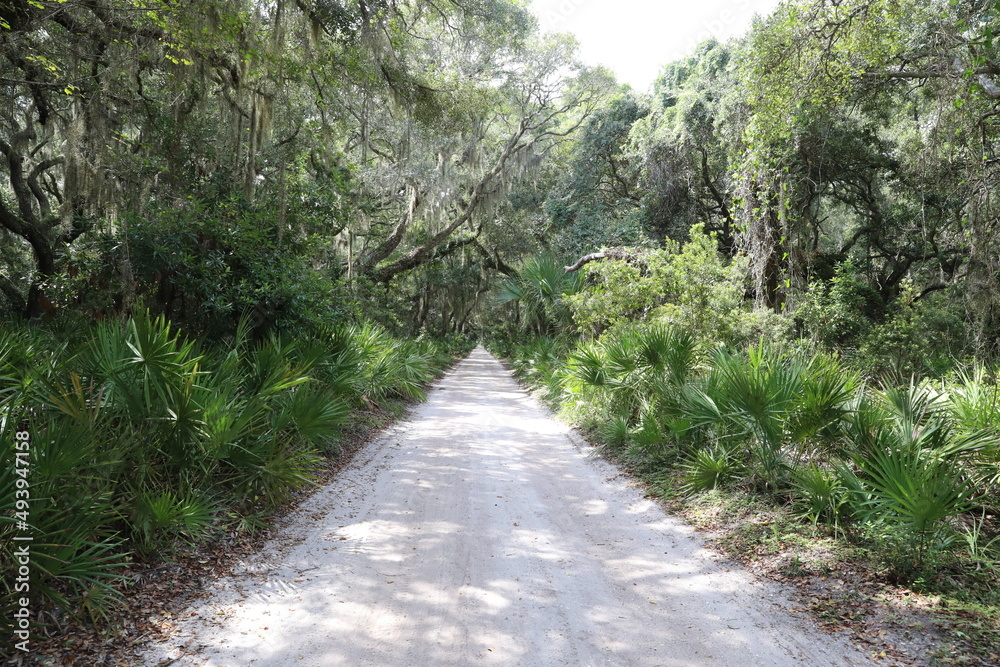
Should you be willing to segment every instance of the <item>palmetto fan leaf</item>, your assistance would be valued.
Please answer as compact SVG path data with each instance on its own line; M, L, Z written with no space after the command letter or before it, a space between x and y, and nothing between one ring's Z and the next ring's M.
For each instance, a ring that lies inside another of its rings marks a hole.
M640 368L640 360L641 342L633 332L625 332L618 335L610 337L602 342L606 367L615 384L622 387L633 387L639 378L636 373Z
M838 524L842 508L848 502L848 491L836 470L829 470L815 464L810 464L791 471L789 476L791 484L795 492L793 503L798 514L814 523L823 522Z
M0 407L8 402L27 404L22 395L30 385L34 374L31 370L34 353L34 348L31 338L25 333L19 331L5 330L0 330Z
M267 438L257 442L249 452L252 456L248 457L241 467L241 478L239 483L248 498L258 496L273 506L287 500L291 492L313 482L320 462L319 456L311 449L296 446L289 441L276 438Z
M691 383L684 386L679 394L679 406L681 413L691 425L691 428L699 429L708 428L715 426L722 427L726 421L721 409L715 398L716 394L711 384L703 383Z
M110 585L120 577L119 569L125 566L128 557L119 548L121 540L114 536L108 525L110 518L116 516L111 493L90 493L84 490L73 500L62 499L57 503L50 498L42 498L32 511L35 533L31 549L35 581L32 592L66 609L73 608L68 596L75 589L87 589L97 586L107 589L111 595L109 603L119 598Z
M308 382L309 378L304 367L292 364L294 344L275 338L270 338L260 344L254 349L248 362L244 374L243 388L246 393L264 399L276 396L290 389Z
M568 378L576 382L595 387L604 387L610 383L609 374L605 366L603 350L597 343L587 343L579 346L570 354L567 361Z
M106 323L99 326L84 352L84 363L87 376L99 379L103 386L102 390L111 409L119 415L135 421L177 419L179 412L184 409L185 396L190 394L192 384L199 374L198 365L201 358L195 354L194 344L180 339L163 317L153 319L146 313L124 323Z
M166 491L141 493L136 499L131 527L135 535L135 542L144 550L149 551L161 547L178 538L191 542L197 542L210 532L214 513L217 509L214 503L207 499L193 494L181 495L170 490Z
M895 422L899 433L906 440L919 438L922 430L922 425L940 416L947 406L946 396L927 385L921 385L911 382L907 387L890 387L879 393L882 402Z
M868 477L873 496L869 503L882 510L884 514L922 538L938 530L942 520L956 515L968 509L971 491L965 483L960 470L950 462L932 459L922 455L920 450L902 450L873 452L859 463Z
M580 273L566 273L562 264L550 255L542 254L524 262L515 278L504 281L497 292L497 301L501 303L518 302L523 309L529 326L538 333L542 333L552 325L568 318L568 312L562 298L578 291L582 283Z
M612 447L621 447L629 443L631 439L631 427L627 418L623 416L616 416L601 426L600 430L601 438L606 444Z
M746 359L723 352L716 355L715 372L719 376L717 401L728 418L742 425L766 446L773 449L780 447L784 432L784 422L801 393L804 373L802 365L795 362L786 363L783 357L762 347L751 349Z
M959 373L957 384L949 389L947 396L948 405L958 428L963 432L973 432L985 429L1000 430L1000 386L996 385L995 378L991 380L984 365L977 365L972 371Z
M639 334L638 353L641 365L665 374L671 383L676 387L682 386L694 372L697 359L697 344L695 339L689 332L662 325L657 325Z
M696 450L682 468L684 473L682 488L689 493L695 493L715 489L738 477L744 468L734 453L719 445Z
M529 288L517 280L511 279L502 283L497 295L497 301L500 303L506 303L514 301L526 301L529 295Z
M323 387L311 385L295 390L285 409L279 412L278 421L287 420L294 428L297 435L313 445L321 445L333 439L346 421L350 411L349 405L342 399Z
M858 394L860 383L856 375L844 369L830 358L818 355L810 359L806 366L800 395L786 427L793 442L801 442L819 439L829 441L836 437L841 431L844 419L852 412L854 399Z

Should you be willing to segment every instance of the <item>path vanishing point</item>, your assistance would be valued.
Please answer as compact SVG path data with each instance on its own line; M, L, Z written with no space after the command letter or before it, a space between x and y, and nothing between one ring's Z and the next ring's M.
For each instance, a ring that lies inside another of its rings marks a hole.
M359 665L413 667L464 665L585 666L686 666L869 665L868 657L842 637L826 634L805 617L789 613L791 605L776 584L762 582L712 553L684 522L669 516L611 465L596 457L519 386L497 360L479 347L429 390L430 399L363 449L337 479L304 502L262 552L210 586L210 594L179 615L176 631L162 644L148 646L140 665L259 667Z

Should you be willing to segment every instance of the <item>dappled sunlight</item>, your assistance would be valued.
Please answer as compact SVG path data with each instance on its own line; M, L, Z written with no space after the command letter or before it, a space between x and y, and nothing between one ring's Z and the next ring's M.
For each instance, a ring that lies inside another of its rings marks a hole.
M607 514L609 507L607 501L600 499L594 499L590 500L584 501L581 504L581 509L584 514L590 516Z
M520 393L506 373L481 350L445 379L409 422L384 438L381 448L311 499L301 513L312 516L295 544L276 543L266 556L271 569L248 568L244 579L234 578L217 600L200 606L182 628L205 647L203 663L193 659L179 664L233 665L584 665L792 664L792 654L813 641L789 635L790 626L755 637L733 628L771 628L769 593L754 587L746 575L721 568L687 529L624 483L613 483L611 471L574 448L565 430Z

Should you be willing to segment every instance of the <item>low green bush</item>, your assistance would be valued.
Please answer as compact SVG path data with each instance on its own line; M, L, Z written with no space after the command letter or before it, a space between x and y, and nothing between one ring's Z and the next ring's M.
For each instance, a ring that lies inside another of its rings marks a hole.
M0 539L7 543L25 527L18 525L14 458L16 430L30 433L30 506L28 512L32 543L31 593L40 601L36 608L94 623L107 623L121 597L116 583L124 566L136 561L153 562L231 530L256 531L266 523L267 513L313 482L325 456L337 454L342 431L351 427L351 409L366 410L388 400L422 398L424 384L472 347L471 339L402 341L373 326L316 327L311 334L256 336L252 316L245 316L220 344L199 344L187 338L163 317L144 312L124 321L106 321L96 326L63 322L50 326L0 328L0 507ZM15 561L10 550L0 551L0 608L12 605Z
M863 384L858 374L829 354L788 349L759 342L738 351L722 348L707 350L690 335L659 322L615 326L594 340L570 343L568 339L537 338L509 346L512 367L523 381L542 388L557 409L651 474L679 481L681 492L692 493L724 486L740 486L791 504L792 512L804 521L828 524L877 553L895 555L885 561L893 579L901 581L927 580L933 564L961 557L962 549L981 554L997 541L987 529L971 537L959 528L971 516L995 512L1000 480L1000 436L996 386L982 368L939 386L926 383L880 389ZM561 380L561 392L552 389Z

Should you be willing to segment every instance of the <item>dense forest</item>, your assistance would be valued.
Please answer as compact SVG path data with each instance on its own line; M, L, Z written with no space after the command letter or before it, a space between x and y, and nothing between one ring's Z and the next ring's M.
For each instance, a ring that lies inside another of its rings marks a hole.
M568 417L631 461L671 476L684 493L724 487L752 490L879 556L890 580L945 589L963 570L977 573L961 595L996 606L1000 415L996 371L1000 348L1000 55L994 41L1000 4L975 0L789 0L735 41L703 43L685 59L666 64L650 91L634 91L605 69L580 63L572 36L543 34L524 4L512 0L9 0L0 5L0 390L4 456L0 479L0 531L5 543L31 533L34 624L113 626L127 580L121 573L231 531L255 531L339 449L357 413L421 396L425 383L481 339ZM4 548L3 623L19 609L14 551Z

